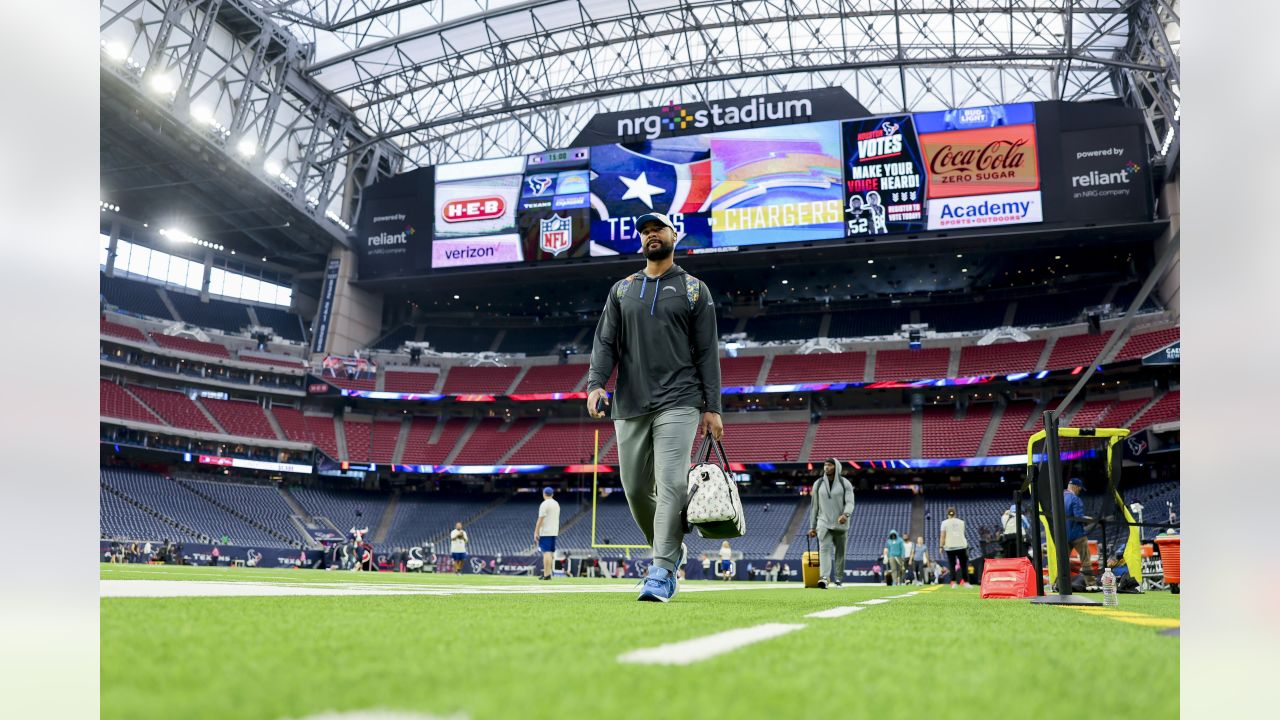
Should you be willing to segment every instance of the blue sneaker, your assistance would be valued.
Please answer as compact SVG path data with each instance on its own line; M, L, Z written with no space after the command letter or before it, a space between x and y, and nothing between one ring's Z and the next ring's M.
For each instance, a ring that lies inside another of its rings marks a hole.
M649 570L644 580L642 589L637 599L638 601L653 602L667 602L675 596L678 590L676 580L673 573L656 565L652 565Z

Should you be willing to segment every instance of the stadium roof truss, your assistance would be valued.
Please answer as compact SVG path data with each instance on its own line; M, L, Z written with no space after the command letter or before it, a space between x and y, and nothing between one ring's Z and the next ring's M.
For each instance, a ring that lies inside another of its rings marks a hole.
M181 72L174 106L202 102L230 134L229 149L250 137L283 167L305 197L330 198L344 173L334 167L364 169L356 185L414 166L497 157L568 146L590 117L598 113L661 105L671 99L691 101L833 86L843 87L875 114L1030 101L1117 98L1144 111L1151 145L1171 163L1176 159L1179 109L1179 21L1177 0L449 0L105 0L103 42L122 24L137 28L121 41L144 56L137 81L160 69ZM237 28L214 50L205 7L233 6L260 25Z

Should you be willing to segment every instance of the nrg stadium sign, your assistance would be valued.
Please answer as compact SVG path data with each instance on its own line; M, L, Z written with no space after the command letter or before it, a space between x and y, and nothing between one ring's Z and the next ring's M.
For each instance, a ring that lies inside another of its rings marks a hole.
M821 88L816 90L769 94L742 98L690 103L677 103L674 99L659 107L600 114L593 117L572 143L573 147L646 141L664 137L671 137L800 123L868 117L871 113L842 88Z

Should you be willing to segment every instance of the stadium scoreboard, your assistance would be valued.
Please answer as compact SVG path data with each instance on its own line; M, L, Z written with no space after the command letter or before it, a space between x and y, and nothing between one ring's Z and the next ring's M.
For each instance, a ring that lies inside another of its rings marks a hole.
M524 156L424 168L368 188L355 235L362 279L416 275L505 264L551 264L569 259L616 258L641 252L636 218L650 212L665 213L674 221L678 254L724 253L754 246L858 239L865 242L923 233L1053 223L1141 222L1152 219L1151 167L1138 116L1124 108L1055 102L1024 103L685 133L691 123L659 123L658 131L610 143L541 152Z

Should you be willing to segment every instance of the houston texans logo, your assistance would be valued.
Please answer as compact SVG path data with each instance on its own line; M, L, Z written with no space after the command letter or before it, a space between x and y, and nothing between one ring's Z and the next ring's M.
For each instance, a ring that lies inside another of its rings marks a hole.
M1145 439L1135 438L1130 438L1126 441L1132 454L1137 455L1141 455L1146 451L1148 444Z
M482 559L474 557L470 559L470 563L473 573L479 574L484 570L485 564Z
M548 176L533 176L526 179L528 185L532 194L540 196L548 189L553 182L552 178Z
M900 125L886 119L880 126L886 136L893 135L900 129Z

